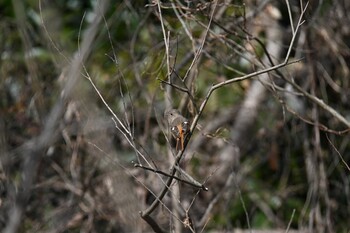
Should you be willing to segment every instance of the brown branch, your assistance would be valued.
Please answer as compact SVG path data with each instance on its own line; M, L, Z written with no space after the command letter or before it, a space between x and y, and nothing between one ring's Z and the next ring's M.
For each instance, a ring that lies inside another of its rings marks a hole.
M346 162L343 157L334 145L329 138L327 134L326 133L326 137L328 141L332 147L336 152L340 158L341 160L348 170L349 171L350 171L350 167L349 166Z
M314 103L325 110L329 113L334 117L344 124L349 128L350 128L350 122L338 112L333 108L327 104L321 99L311 94L306 91L296 83L289 79L285 78L285 80L300 92L306 97Z
M164 233L168 231L166 231L160 227L154 219L149 215L147 215L143 216L142 212L140 212L141 217L146 221L155 233Z
M202 184L201 184L188 174L182 170L179 170L181 169L177 167L175 168L189 180L185 180L174 175L171 175L163 171L154 169L149 167L143 166L142 164L134 163L134 167L140 168L156 173L163 175L167 177L175 179L181 182L206 191L209 189Z

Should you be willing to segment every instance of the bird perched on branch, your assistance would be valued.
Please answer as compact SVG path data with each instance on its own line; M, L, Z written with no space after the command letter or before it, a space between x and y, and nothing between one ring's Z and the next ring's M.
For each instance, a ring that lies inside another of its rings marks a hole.
M175 109L165 110L164 116L168 123L171 133L176 140L176 150L178 150L179 143L181 146L181 150L185 149L184 148L184 140L185 136L189 133L190 129L190 124L189 120L184 117L180 114L178 110Z

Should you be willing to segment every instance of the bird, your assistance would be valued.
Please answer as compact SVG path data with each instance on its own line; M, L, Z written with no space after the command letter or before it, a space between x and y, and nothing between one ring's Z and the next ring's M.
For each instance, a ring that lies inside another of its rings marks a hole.
M167 121L172 135L176 140L176 152L178 149L179 143L182 151L184 148L184 139L186 135L190 132L190 123L188 119L182 116L178 110L174 109L170 109L165 111L164 116Z

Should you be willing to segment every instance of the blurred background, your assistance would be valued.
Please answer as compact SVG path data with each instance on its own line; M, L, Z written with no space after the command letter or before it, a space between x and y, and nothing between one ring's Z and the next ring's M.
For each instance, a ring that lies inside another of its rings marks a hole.
M350 2L341 0L289 1L263 0L227 1L113 1L103 0L97 1L1 0L0 6L0 228L3 232L152 232L151 228L138 214L151 205L164 186L166 177L148 170L134 167L135 162L168 173L176 153L163 113L166 108L176 108L192 122L204 101L208 101L189 140L179 167L210 190L205 191L175 180L159 206L150 216L167 232L287 232L348 232L350 228L348 221L350 212L350 170L348 164L350 157L350 72ZM285 61L292 63L271 72L232 82L233 79L280 64ZM222 83L220 87L207 97L212 85ZM231 80L232 84L224 85L226 80Z

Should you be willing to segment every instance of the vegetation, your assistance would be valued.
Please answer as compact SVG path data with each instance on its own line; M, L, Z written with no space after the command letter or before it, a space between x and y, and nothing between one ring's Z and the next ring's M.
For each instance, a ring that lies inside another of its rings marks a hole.
M245 1L107 1L75 1L13 0L0 2L1 27L0 42L0 96L0 228L5 233L27 232L248 232L252 230L274 232L349 232L348 218L350 211L350 136L350 43L350 4L345 1ZM191 131L185 135L184 150L179 147L164 115L164 110L176 108L191 122Z

